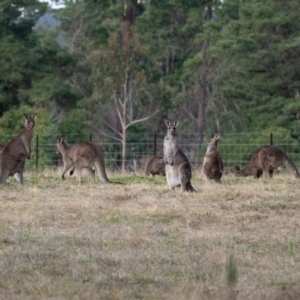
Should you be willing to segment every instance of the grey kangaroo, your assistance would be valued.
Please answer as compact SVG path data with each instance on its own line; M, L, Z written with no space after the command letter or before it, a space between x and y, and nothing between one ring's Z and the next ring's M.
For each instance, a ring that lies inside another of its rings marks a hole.
M272 146L264 146L255 151L250 160L248 164L242 169L237 166L235 167L237 176L254 176L255 178L259 178L262 176L266 179L272 179L274 170L281 166L285 166L295 178L300 178L300 175L296 167L292 161L283 150L276 146L270 145Z
M221 183L221 179L223 172L223 162L217 147L219 139L219 137L213 137L209 142L207 146L207 150L203 161L203 173L206 179L208 180L212 180L217 183Z
M0 138L0 152L3 150L6 145ZM14 174L14 176L19 183L20 183L20 176L19 172L18 172ZM24 165L23 168L24 170ZM8 180L7 181L8 183Z
M71 146L67 145L65 136L57 140L57 152L61 153L63 160L63 164L62 179L65 180L64 174L72 167L70 174L72 175L76 167L76 178L77 182L81 183L81 172L83 168L87 168L92 176L92 181L95 182L95 170L92 168L95 167L97 171L101 181L104 183L112 183L107 177L105 168L104 155L102 147L91 142L85 141L81 141Z
M173 124L168 120L165 121L167 128L167 134L164 140L164 160L166 165L165 167L165 171L168 185L173 189L176 187L181 186L181 191L184 192L186 191L191 192L195 191L191 183L192 173L192 169L188 159L178 145L178 141L177 132L178 121L174 121Z
M31 154L31 141L34 134L33 129L35 124L35 120L36 114L30 115L24 113L25 121L25 125L23 131L6 145L3 148L0 153L0 183L3 184L7 183L8 176L13 176L16 174L16 178L20 184L23 184L23 175L25 167L25 162L26 158L30 160Z
M154 178L155 176L156 175L165 176L165 162L163 157L158 156L154 156L149 158L148 158L145 165L145 175L149 176L151 174Z

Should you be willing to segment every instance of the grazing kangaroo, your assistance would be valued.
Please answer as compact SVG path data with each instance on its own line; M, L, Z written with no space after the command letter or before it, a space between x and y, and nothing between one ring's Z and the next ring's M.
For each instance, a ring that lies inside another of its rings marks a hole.
M178 141L177 132L178 121L174 121L173 125L170 121L166 120L165 121L167 128L167 134L164 140L164 160L166 165L165 170L168 185L173 189L176 187L181 186L181 192L188 191L192 192L195 191L191 184L192 172L191 166L188 159L178 145Z
M154 178L155 176L156 175L165 176L165 162L163 157L158 156L154 156L149 158L148 158L145 165L145 175L149 176L151 174Z
M65 137L57 139L57 152L61 153L63 160L63 164L62 179L65 180L64 174L72 167L70 174L72 175L76 167L76 178L77 182L81 183L81 172L83 168L87 168L92 176L92 181L95 182L95 170L92 168L95 167L97 171L101 181L104 183L112 183L107 177L105 168L104 155L102 148L100 146L88 141L81 141L71 146L67 145Z
M217 183L221 183L221 179L223 171L223 162L218 150L217 146L219 139L219 137L213 137L209 142L207 146L207 150L203 161L203 173L206 179L215 181Z
M235 166L236 174L237 176L242 177L253 176L257 179L260 178L263 172L262 173L262 168L259 161L259 153L263 147L269 147L267 146L263 146L255 151L252 156L248 164L242 169L241 170L239 166Z
M0 183L3 184L7 183L8 176L13 176L16 174L16 178L20 184L23 184L23 175L25 166L25 162L26 158L30 160L31 154L31 141L34 135L33 130L35 124L35 120L36 114L30 115L24 113L25 121L25 125L23 131L6 145L3 148L0 153Z
M264 179L269 179L273 178L273 174L274 170L283 165L293 174L295 178L300 178L300 175L296 167L292 161L283 150L276 146L270 145L272 146L264 146L255 151L250 160L248 164L242 169L235 167L237 176L253 176L256 178L260 178L262 175Z

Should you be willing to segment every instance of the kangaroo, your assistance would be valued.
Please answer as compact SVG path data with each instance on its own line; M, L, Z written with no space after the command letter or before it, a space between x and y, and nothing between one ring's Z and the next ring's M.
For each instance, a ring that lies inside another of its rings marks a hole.
M176 187L181 186L181 191L184 192L186 191L191 192L195 191L191 184L192 173L192 169L188 159L178 145L178 141L177 132L178 121L174 121L173 124L168 120L165 121L167 128L167 134L164 140L164 160L166 165L165 167L165 171L168 185L173 189Z
M165 162L163 157L158 156L154 156L149 158L148 158L145 165L145 175L148 176L151 174L154 178L155 176L156 175L165 176Z
M212 180L217 183L221 183L221 179L223 171L223 162L218 150L217 146L219 139L219 137L213 137L209 142L207 146L207 150L203 161L203 173L206 179L208 180Z
M3 150L6 145L0 138L0 152ZM14 174L14 176L19 183L20 183L20 176L19 172L18 172ZM23 167L24 169L24 166ZM8 180L7 181L8 183Z
M65 180L64 174L72 167L70 174L72 175L75 169L77 170L76 177L77 182L81 183L81 172L83 168L87 168L92 177L92 181L95 182L95 170L92 168L95 167L97 171L101 181L104 183L112 183L107 177L105 168L104 155L102 148L100 146L88 141L80 141L75 144L71 146L67 145L65 136L57 140L57 152L61 153L63 159L63 163L62 180Z
M237 176L254 176L255 178L259 178L262 176L266 179L272 179L274 170L283 165L293 174L295 178L300 178L300 175L296 167L292 161L283 150L276 146L270 145L272 146L264 146L255 151L251 158L249 163L242 169L235 167Z
M269 147L267 146L263 146L255 151L252 156L248 164L242 169L241 170L239 166L235 166L236 173L236 177L237 176L241 177L254 176L254 178L259 179L262 175L262 169L259 160L259 153L263 147Z
M33 130L35 124L35 120L36 114L30 115L24 113L25 121L25 125L23 131L6 145L3 148L0 153L0 183L3 184L7 183L8 177L17 174L16 177L20 184L23 184L23 175L25 167L25 162L26 158L30 160L31 154L31 141L34 135Z

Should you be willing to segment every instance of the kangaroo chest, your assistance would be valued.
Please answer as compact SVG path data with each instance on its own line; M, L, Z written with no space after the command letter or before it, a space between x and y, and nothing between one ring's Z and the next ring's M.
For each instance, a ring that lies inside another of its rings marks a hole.
M173 158L178 150L177 139L166 137L164 141L164 153L166 157L168 157Z

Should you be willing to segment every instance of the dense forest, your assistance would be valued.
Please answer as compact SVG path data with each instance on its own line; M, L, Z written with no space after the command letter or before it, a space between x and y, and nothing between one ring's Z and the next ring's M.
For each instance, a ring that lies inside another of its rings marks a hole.
M225 137L233 133L245 133L245 140L248 133L268 131L278 132L288 140L298 141L300 130L300 24L298 20L300 11L299 2L295 0L196 0L143 0L65 0L63 8L56 9L36 0L3 0L0 4L0 119L1 137L17 132L22 128L22 113L37 112L36 132L53 140L53 135L74 133L84 135L93 132L115 141L123 149L133 133L154 132L165 132L164 118L180 119L182 131L194 133L200 146L206 134L216 133ZM56 18L57 25L49 28L37 25L37 21L47 13Z

